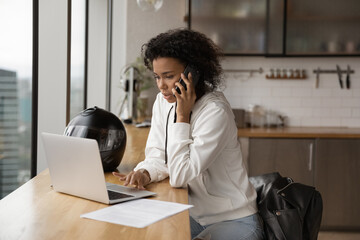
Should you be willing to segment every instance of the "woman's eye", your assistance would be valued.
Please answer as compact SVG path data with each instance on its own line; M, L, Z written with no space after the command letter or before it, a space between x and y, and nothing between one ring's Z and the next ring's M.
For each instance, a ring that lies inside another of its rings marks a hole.
M164 77L167 79L171 79L175 76L173 75L168 75Z

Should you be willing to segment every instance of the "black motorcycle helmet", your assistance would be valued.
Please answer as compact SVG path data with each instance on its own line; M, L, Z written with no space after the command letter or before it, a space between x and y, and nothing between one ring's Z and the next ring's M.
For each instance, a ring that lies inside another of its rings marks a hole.
M95 139L98 143L104 171L106 172L115 170L119 165L122 159L125 150L126 142L126 131L120 119L110 112L95 106L95 107L86 109L81 112L71 120L65 130L64 135L69 136Z

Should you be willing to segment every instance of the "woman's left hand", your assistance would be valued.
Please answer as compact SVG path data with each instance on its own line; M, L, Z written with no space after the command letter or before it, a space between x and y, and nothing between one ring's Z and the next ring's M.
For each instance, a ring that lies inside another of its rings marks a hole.
M175 97L176 97L177 105L176 111L177 115L177 119L176 122L181 122L190 123L190 114L193 107L195 103L196 97L195 89L192 82L192 77L190 72L188 76L186 76L182 73L181 72L181 77L185 83L187 88L187 90L178 82L175 83L176 86L180 88L181 94L179 94L173 87L172 91Z

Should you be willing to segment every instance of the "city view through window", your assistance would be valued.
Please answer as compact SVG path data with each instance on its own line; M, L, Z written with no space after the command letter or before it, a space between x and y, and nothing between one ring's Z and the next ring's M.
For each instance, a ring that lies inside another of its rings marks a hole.
M32 30L33 16L32 1L24 0L0 0L0 200L31 178L31 132L32 110L32 80L33 28Z

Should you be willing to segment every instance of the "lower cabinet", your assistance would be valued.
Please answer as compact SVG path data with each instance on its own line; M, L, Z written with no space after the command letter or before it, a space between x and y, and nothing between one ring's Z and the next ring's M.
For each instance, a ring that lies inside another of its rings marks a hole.
M321 193L323 200L323 214L321 228L325 230L360 230L360 139L335 139L313 138L309 139L295 138L250 138L248 144L247 163L249 176L255 176L276 171L285 177L291 177L294 181L313 186Z
M314 139L282 139L266 138L251 138L249 144L249 158L248 167L250 176L254 176L277 171L284 177L291 177L294 181L303 183L307 185L314 186L314 160Z
M315 177L315 186L322 195L323 201L323 211L322 228L327 229L360 230L360 143L360 139L318 139L316 146Z

